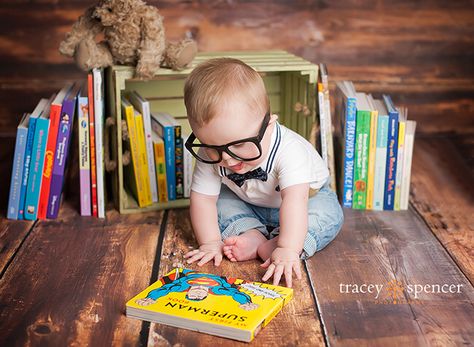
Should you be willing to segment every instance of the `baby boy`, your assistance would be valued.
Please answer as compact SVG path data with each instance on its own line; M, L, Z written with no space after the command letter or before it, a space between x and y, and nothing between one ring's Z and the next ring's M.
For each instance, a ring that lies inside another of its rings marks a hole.
M190 199L190 212L192 224L199 248L185 254L188 263L198 262L199 267L212 260L217 267L221 262L224 254L233 262L261 258L264 262L261 267L268 269L261 280L265 281L273 276L273 283L278 284L283 275L287 285L291 288L293 272L301 279L300 259L305 259L322 249L337 236L343 222L343 213L335 194L329 187L329 174L328 169L321 157L312 145L300 135L278 123L278 116L271 113L269 101L261 75L239 60L228 58L210 59L196 67L186 80L184 94L188 118L193 132L186 142L186 147L197 159L193 175Z

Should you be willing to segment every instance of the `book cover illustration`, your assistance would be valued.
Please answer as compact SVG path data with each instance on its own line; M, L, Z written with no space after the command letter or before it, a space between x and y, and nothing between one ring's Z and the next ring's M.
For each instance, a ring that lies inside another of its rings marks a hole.
M249 282L241 279L229 278L182 268L176 268L127 302L126 307L127 316L156 322L243 341L251 341L258 333L281 309L293 297L293 289L279 286L256 282Z

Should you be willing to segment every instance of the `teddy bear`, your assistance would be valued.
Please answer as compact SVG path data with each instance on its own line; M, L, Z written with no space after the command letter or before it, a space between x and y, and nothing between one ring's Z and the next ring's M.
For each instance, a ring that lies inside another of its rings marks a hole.
M98 4L88 8L84 14L80 16L66 37L60 44L59 50L61 54L74 58L78 66L88 72L91 68L105 67L116 64L136 65L135 76L142 79L152 78L159 67L164 67L179 70L185 68L190 64L197 52L197 43L191 39L184 39L178 42L166 42L163 20L156 7L148 5L140 0L101 0ZM96 43L96 36L103 33L104 40Z

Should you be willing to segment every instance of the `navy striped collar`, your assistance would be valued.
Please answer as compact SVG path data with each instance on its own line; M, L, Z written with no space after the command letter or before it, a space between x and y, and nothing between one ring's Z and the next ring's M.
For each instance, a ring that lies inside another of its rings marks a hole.
M276 120L274 130L271 137L270 149L268 154L264 161L258 166L265 170L265 172L270 173L274 167L276 155L281 143L281 129L280 124ZM221 166L218 166L218 170L220 177L224 177L232 173L232 171Z

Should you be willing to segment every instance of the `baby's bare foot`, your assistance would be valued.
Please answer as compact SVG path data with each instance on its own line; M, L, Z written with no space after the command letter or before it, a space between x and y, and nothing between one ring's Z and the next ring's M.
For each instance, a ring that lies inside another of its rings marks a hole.
M259 257L264 261L265 261L272 256L271 255L277 246L278 236L274 238L266 241L260 245L257 251Z
M243 261L257 258L257 248L267 240L257 229L252 229L238 236L232 236L224 240L224 244L223 250L225 255L232 261Z

